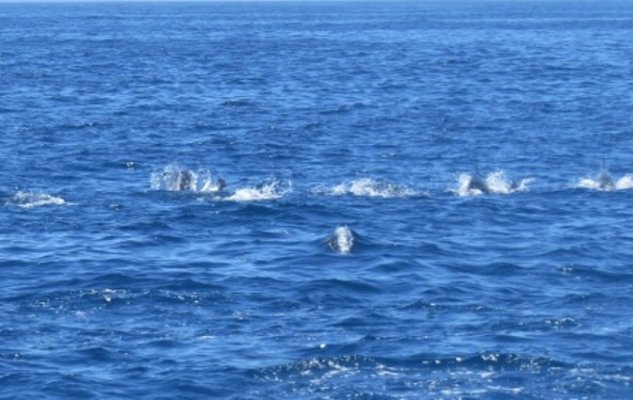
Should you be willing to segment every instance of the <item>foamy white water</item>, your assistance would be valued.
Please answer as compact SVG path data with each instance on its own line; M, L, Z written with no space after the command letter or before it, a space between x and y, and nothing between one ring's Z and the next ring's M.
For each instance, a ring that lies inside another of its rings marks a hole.
M347 182L338 184L330 188L318 188L313 191L319 193L338 196L347 195L370 197L392 198L397 197L408 197L417 195L418 193L410 188L399 186L389 182L375 180L371 178L366 177Z
M616 189L621 190L625 190L632 189L633 187L633 175L628 174L621 177L621 178L616 181Z
M243 202L273 200L281 198L292 190L290 182L286 188L281 188L279 181L273 180L268 183L259 186L240 188L235 191L232 195L227 197L226 200L231 201Z
M63 198L43 193L39 193L24 191L19 191L14 194L9 201L9 203L17 206L23 208L33 208L42 206L57 205L63 205L67 203Z

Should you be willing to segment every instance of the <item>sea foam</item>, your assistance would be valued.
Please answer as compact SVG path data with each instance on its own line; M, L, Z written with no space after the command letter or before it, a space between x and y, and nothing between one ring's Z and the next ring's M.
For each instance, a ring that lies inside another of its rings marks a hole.
M30 192L26 191L18 191L9 199L8 203L23 208L27 208L27 209L44 206L63 205L67 204L63 198L43 193Z
M419 194L410 188L399 186L389 182L376 180L371 178L365 177L347 182L341 183L329 188L324 188L320 187L312 191L319 194L324 194L336 196L350 195L362 197L376 197L385 198L410 197Z
M225 200L229 201L244 202L258 201L273 200L281 198L292 191L290 182L285 188L282 188L279 180L273 180L258 186L251 186L237 189L232 195L228 196Z

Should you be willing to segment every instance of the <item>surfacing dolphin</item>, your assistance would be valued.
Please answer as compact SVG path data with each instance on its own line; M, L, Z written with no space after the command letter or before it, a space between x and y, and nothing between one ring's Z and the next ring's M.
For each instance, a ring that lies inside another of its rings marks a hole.
M606 162L603 157L602 164L602 168L596 177L595 176L594 182L596 183L597 189L602 190L613 190L616 188L616 184L608 170L606 166Z
M490 193L490 189L487 183L484 178L480 174L477 167L474 174L470 175L466 188L468 192L478 191L484 194Z
M341 225L335 229L333 233L327 238L327 243L331 250L337 253L342 254L349 254L355 247L355 243L356 239L355 235L351 229L346 225Z
M606 168L605 169L603 165L603 168L597 176L596 175L595 181L599 190L612 190L616 188L615 182Z
M220 177L216 179L212 179L212 177L203 177L201 178L199 174L184 168L180 168L170 179L168 174L165 175L170 181L169 186L170 190L181 191L185 191L190 190L190 191L214 193L219 192L226 186L225 180ZM200 180L202 180L201 185L199 188Z
M185 169L181 169L178 173L176 181L176 190L180 190L179 191L191 189L194 182L194 177L192 172Z

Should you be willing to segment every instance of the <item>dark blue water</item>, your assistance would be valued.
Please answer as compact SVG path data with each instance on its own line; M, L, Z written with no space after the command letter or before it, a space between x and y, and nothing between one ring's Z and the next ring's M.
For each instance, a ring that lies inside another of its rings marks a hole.
M633 2L442 2L409 3L152 3L0 5L0 398L50 398L419 399L629 399L633 397L633 210L631 206L633 129ZM484 183L480 191L469 183L475 177Z

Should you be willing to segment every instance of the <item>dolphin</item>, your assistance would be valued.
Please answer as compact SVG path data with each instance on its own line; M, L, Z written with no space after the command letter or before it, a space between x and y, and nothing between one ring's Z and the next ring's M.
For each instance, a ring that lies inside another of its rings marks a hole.
M331 250L337 253L342 254L347 254L351 252L355 247L355 242L356 238L353 232L347 225L342 225L337 227L327 240L327 243Z
M466 187L467 191L474 191L476 190L486 194L490 192L489 186L484 179L480 176L478 172L469 177L469 181Z
M596 175L595 181L597 184L599 189L604 190L611 190L615 189L616 185L613 179L607 169L603 167L603 168L597 176Z
M605 159L603 157L602 162L602 168L598 175L597 175L594 180L597 184L599 190L612 190L616 188L616 185L607 168Z
M188 170L184 169L178 172L178 174L176 182L176 190L186 190L191 189L192 184L194 180L194 177L192 172Z
M219 177L216 183L217 191L221 191L226 185L226 183L224 179L220 178Z
M480 173L479 166L478 162L475 162L474 169L475 169L474 173L470 175L466 188L467 192L478 191L481 193L484 194L490 193L490 189L487 183Z

